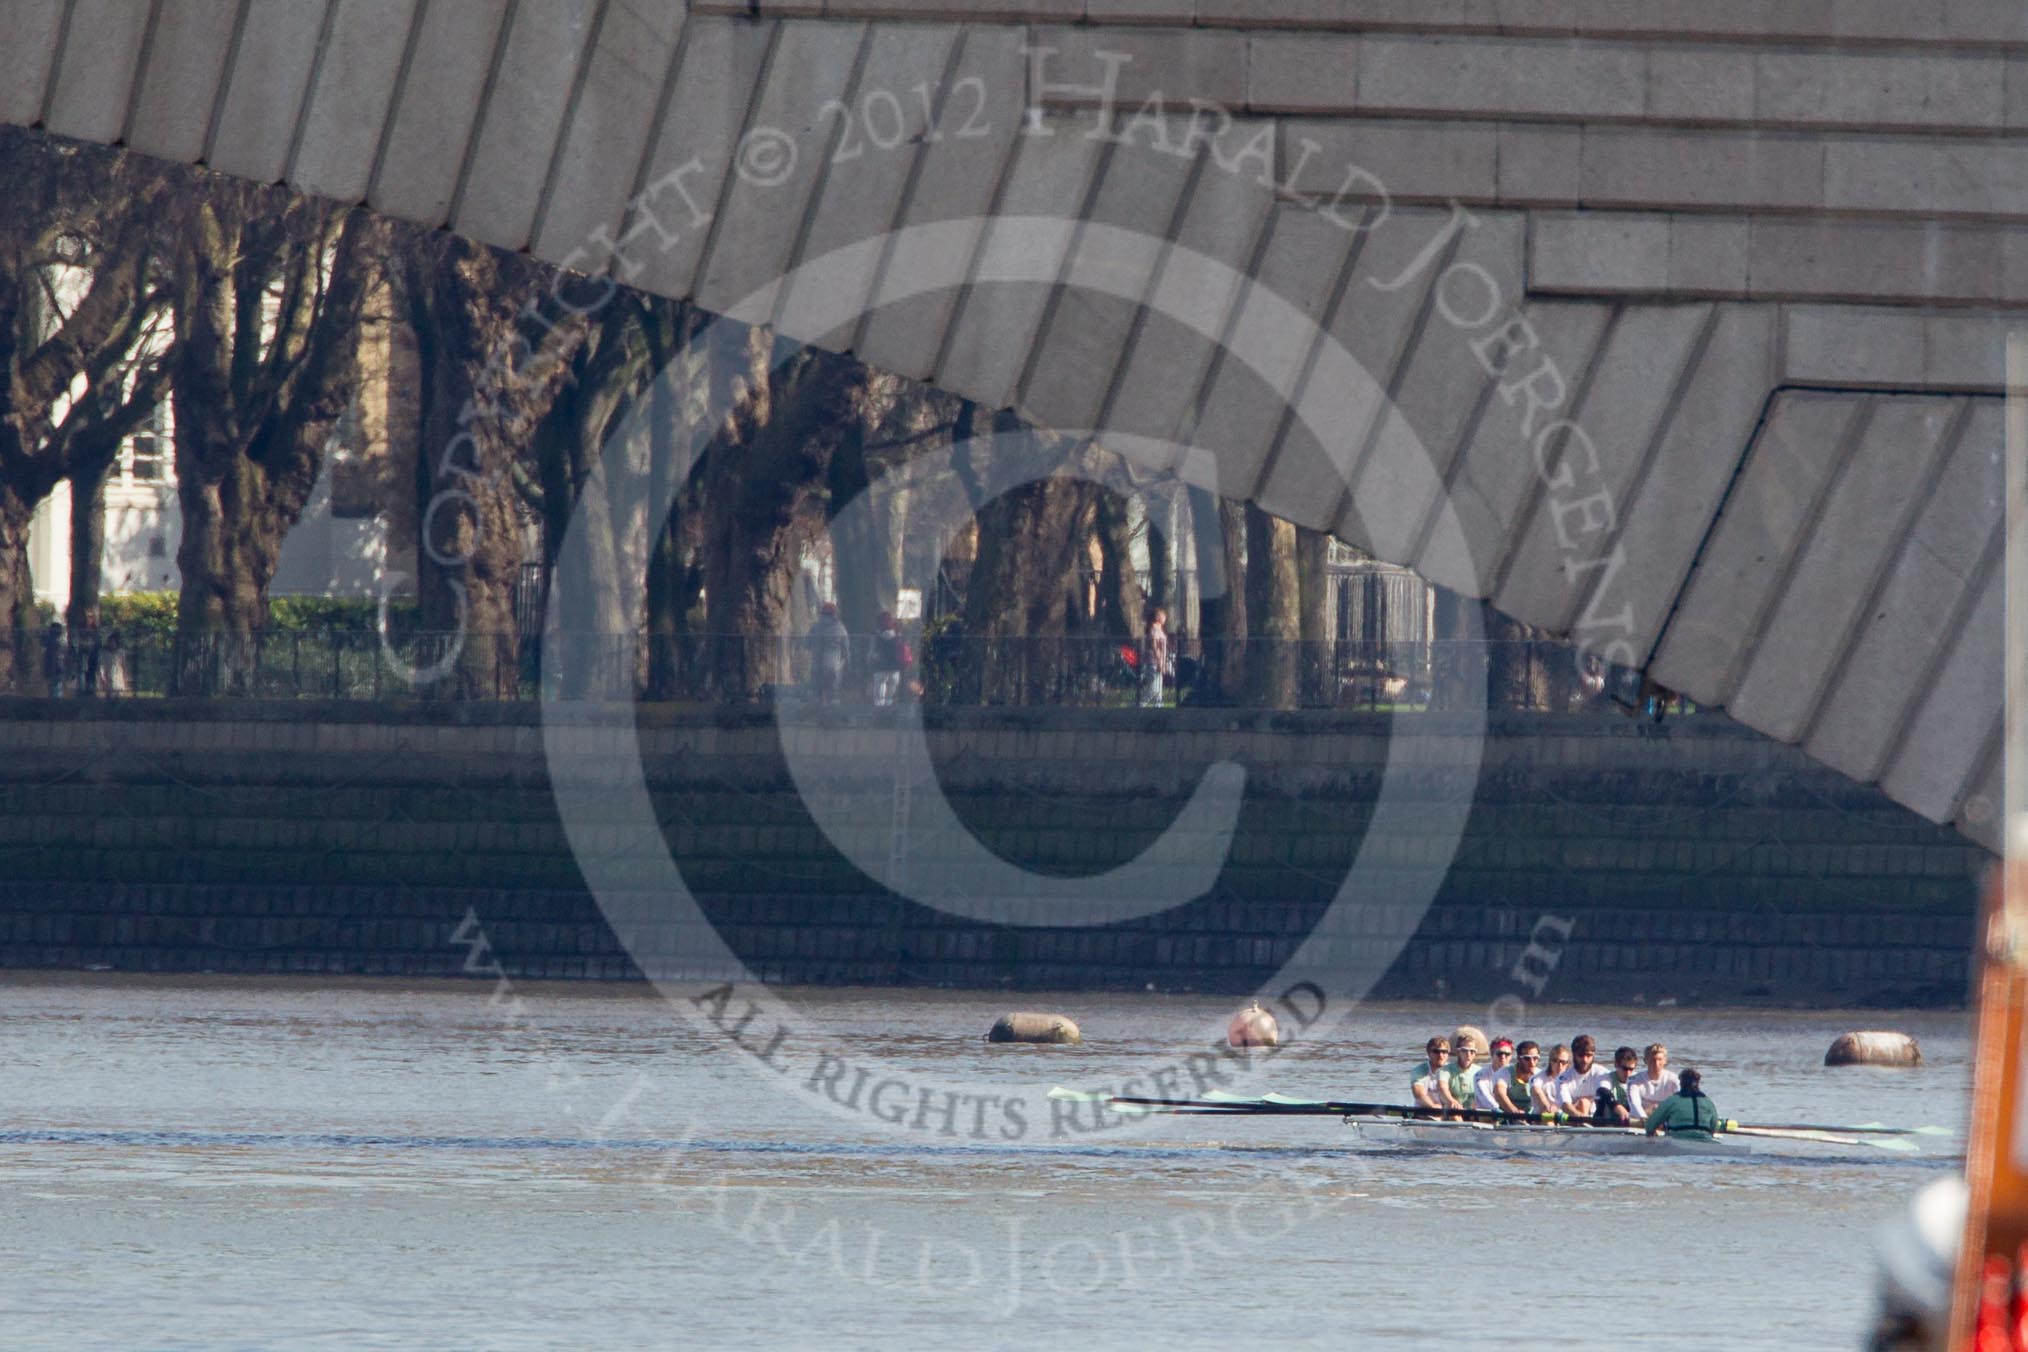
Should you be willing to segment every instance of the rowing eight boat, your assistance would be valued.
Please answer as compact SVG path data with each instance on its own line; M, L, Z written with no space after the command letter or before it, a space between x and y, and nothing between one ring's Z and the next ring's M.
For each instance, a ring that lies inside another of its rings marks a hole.
M1650 1136L1636 1128L1510 1124L1347 1117L1344 1124L1352 1129L1361 1143L1445 1150L1485 1151L1495 1153L1567 1153L1599 1155L1681 1156L1692 1155L1736 1157L1753 1153L1743 1142L1686 1134Z

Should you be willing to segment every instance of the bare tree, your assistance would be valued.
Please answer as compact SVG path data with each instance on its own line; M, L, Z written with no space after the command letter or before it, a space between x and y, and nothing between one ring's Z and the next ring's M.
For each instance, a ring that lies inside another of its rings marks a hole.
M1253 504L1244 507L1247 543L1246 604L1249 626L1247 669L1249 702L1260 708L1289 708L1298 703L1298 641L1300 637L1300 599L1295 532L1292 523L1273 517Z
M0 687L15 684L20 635L36 624L27 554L28 529L37 506L67 477L93 495L126 438L161 400L166 380L154 339L165 299L155 285L153 233L163 180L119 155L90 151L23 132L0 130L0 189L8 208L0 223L0 626Z
M206 175L196 178L180 193L173 217L171 261L175 339L169 362L175 417L175 456L181 514L179 631L186 636L248 635L266 626L267 595L286 535L300 517L323 467L325 450L350 400L361 307L375 275L380 229L363 212Z

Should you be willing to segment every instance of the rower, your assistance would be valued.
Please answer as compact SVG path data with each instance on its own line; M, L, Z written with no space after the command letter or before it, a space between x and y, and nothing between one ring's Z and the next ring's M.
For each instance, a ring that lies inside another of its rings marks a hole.
M1449 1043L1444 1037L1431 1037L1426 1045L1427 1064L1417 1069L1411 1079L1411 1092L1416 1106L1436 1112L1459 1109L1462 1105L1452 1092L1448 1062L1452 1052Z
M1572 1055L1570 1046L1559 1043L1552 1048L1547 1066L1529 1081L1529 1093L1536 1112L1555 1113L1564 1109L1557 1092L1558 1081L1571 1065Z
M1632 1047L1622 1046L1614 1053L1614 1067L1610 1075L1597 1087L1592 1125L1630 1127L1643 1119L1634 1116L1630 1107L1630 1085L1638 1064L1638 1056Z
M1477 1047L1469 1038L1459 1038L1454 1041L1454 1051L1449 1078L1449 1086L1452 1096L1460 1107L1472 1106L1476 1101L1476 1082L1486 1068L1476 1064Z
M1628 1089L1629 1107L1632 1117L1637 1121L1643 1120L1662 1102L1676 1093L1679 1087L1677 1074L1667 1069L1669 1050L1660 1042L1647 1045L1644 1054L1645 1068L1633 1077Z
M1491 1065L1481 1069L1474 1082L1474 1106L1481 1110L1493 1112L1504 1111L1496 1097L1496 1086L1511 1079L1514 1056L1514 1043L1505 1037L1494 1040L1490 1045Z
M1511 1051L1514 1061L1511 1069L1496 1071L1491 1077L1481 1077L1481 1088L1489 1087L1496 1109L1507 1113L1523 1115L1539 1111L1531 1095L1529 1085L1538 1078L1539 1044L1528 1039ZM1493 1047L1496 1062L1501 1058L1501 1042Z
M1714 1104L1701 1090L1701 1075L1694 1069L1686 1069L1681 1073L1678 1092L1657 1106L1646 1120L1645 1129L1650 1137L1660 1132L1683 1135L1699 1139L1710 1139L1720 1129L1720 1119Z
M1596 1063L1596 1041L1589 1035L1579 1035L1571 1044L1572 1064L1556 1080L1556 1091L1560 1107L1581 1121L1588 1121L1593 1117L1597 1088L1611 1077L1612 1069Z

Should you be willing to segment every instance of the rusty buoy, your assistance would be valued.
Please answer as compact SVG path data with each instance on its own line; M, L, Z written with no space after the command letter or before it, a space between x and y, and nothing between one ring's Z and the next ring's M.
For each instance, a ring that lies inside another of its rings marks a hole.
M1039 1044L1077 1044L1081 1042L1081 1033L1076 1023L1065 1016L1035 1012L1013 1012L1001 1016L994 1024L987 1035L987 1041L999 1043L1009 1042Z
M1275 1047L1279 1045L1279 1029L1274 1014L1260 1005L1258 1001L1253 1001L1245 1008L1234 1014L1227 1027L1227 1044L1236 1048L1261 1047Z
M1923 1058L1916 1040L1908 1034L1890 1031L1854 1031L1842 1035L1833 1042L1824 1057L1824 1066L1867 1065L1909 1067L1923 1065Z

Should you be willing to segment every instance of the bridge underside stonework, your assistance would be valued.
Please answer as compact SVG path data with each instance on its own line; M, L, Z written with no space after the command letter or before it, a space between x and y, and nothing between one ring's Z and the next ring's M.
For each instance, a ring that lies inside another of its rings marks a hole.
M0 0L0 118L371 207L750 320L1058 429L1088 430L1117 452L1340 538L1620 661L1993 846L2001 804L2002 493L2007 335L2028 318L2028 10L2016 0L1690 0L844 0L630 5L623 0Z

